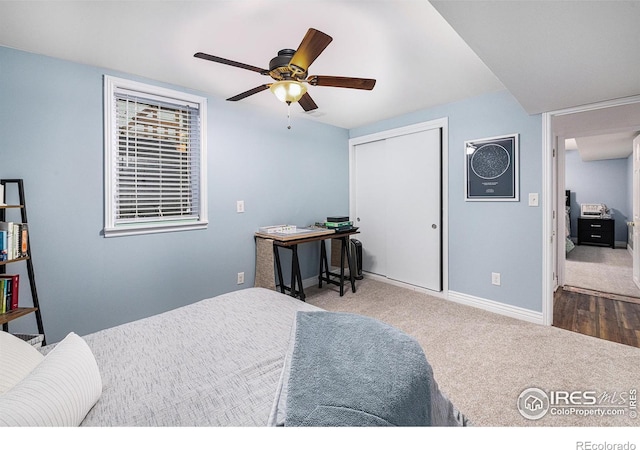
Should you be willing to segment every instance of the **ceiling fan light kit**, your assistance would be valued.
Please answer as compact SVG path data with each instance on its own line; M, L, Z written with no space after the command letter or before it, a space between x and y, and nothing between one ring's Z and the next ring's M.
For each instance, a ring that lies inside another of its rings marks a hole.
M290 80L281 80L283 81L278 81L272 84L270 88L271 92L282 102L289 103L293 103L298 102L303 95L307 92L307 87L301 82Z
M258 67L215 56L200 52L194 54L195 57L248 70L269 76L274 79L274 83L261 85L227 99L229 101L237 101L262 91L268 89L281 101L289 104L298 102L306 112L319 108L307 91L306 83L316 86L322 86L369 90L374 88L376 80L372 79L315 75L307 77L309 67L331 42L332 38L324 33L310 27L297 50L287 49L280 50L277 55L270 62L268 70Z

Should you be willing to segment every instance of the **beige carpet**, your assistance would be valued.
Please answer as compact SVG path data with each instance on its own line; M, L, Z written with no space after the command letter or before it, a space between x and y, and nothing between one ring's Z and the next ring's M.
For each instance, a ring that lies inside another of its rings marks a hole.
M336 286L306 289L307 301L326 310L352 312L376 318L398 328L411 335L420 342L433 369L440 387L463 413L477 426L640 426L640 419L631 419L629 415L604 417L548 414L540 420L529 420L522 417L516 406L518 397L523 390L530 387L538 387L546 392L562 390L592 390L601 395L605 393L628 393L630 389L640 389L640 349L590 337L548 326L536 325L423 294L412 290L365 278L357 283L357 293L348 292L341 298Z
M631 297L640 298L640 291L634 283L632 277L632 257L627 249L581 245L576 247L567 254L565 266L565 286L574 287Z

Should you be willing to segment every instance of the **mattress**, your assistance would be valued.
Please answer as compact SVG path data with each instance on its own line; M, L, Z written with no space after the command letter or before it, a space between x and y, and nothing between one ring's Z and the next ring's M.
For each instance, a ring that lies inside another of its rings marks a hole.
M74 424L91 427L113 427L210 426L223 427L274 426L386 426L467 425L467 419L440 392L421 347L413 338L390 326L364 316L326 311L275 291L263 288L249 288L204 300L160 314L84 336L82 344L95 358L102 388L97 401L82 420L85 410ZM55 344L41 349L46 355Z
M313 311L319 308L273 291L260 288L251 288L208 299L158 315L84 336L95 357L102 377L103 393L86 417L80 426L266 426L275 396L296 311Z

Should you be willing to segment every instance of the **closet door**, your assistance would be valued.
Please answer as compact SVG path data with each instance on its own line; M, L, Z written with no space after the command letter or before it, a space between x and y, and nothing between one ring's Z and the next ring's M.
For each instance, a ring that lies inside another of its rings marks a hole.
M387 189L388 201L386 214L393 226L390 227L387 239L387 277L396 280L436 291L441 291L441 146L439 129L432 129L388 139L386 143L387 169Z
M363 242L363 257L362 266L364 271L375 274L386 276L386 250L387 230L389 222L385 220L387 199L387 188L385 179L386 167L385 140L381 140L363 144L357 146L355 152L356 168L355 175L356 181L355 185L356 197L356 216L355 226L359 227L360 234L353 237Z
M441 290L441 153L440 128L403 135L383 140L357 145L355 149L355 203L356 223L362 233L355 238L361 240L363 248L363 270L402 282L437 291Z

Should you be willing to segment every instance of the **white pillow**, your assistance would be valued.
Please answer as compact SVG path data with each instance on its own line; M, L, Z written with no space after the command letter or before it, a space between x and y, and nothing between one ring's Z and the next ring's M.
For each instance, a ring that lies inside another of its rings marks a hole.
M6 392L13 387L30 373L45 357L34 347L23 340L7 332L0 331L0 395Z
M99 398L102 390L102 382L96 361L90 349L84 340L74 333L69 333L42 361L30 374L8 391L0 396L0 426L78 426Z

